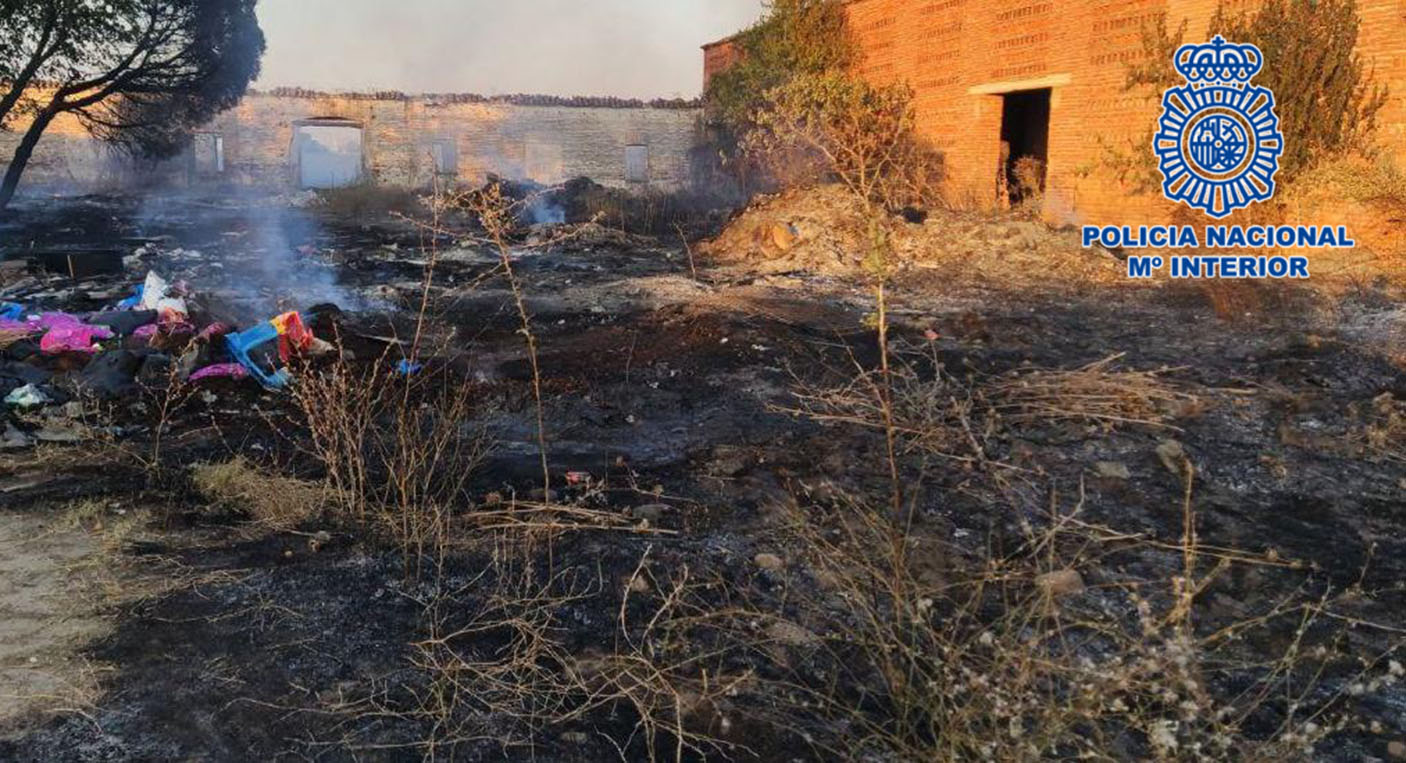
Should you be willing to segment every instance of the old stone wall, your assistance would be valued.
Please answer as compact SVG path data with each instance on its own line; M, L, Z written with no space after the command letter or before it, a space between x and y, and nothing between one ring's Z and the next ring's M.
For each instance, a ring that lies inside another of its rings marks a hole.
M430 99L378 100L340 96L294 97L252 94L205 129L222 136L226 169L221 179L241 185L291 187L295 182L291 152L294 121L318 117L338 117L362 123L366 175L379 183L417 187L428 185L436 171L432 153L435 142L449 142L460 182L479 183L487 173L551 183L586 175L605 185L626 186L625 169L626 145L648 145L649 187L672 188L687 182L688 153L695 140L698 112L690 109L600 108L440 102ZM113 157L106 149L88 138L75 120L61 118L45 134L24 180L28 187L63 185L73 189L102 187L131 177L130 163ZM9 157L23 124L15 131L0 134L0 161ZM185 158L165 164L162 174L178 178L186 174Z

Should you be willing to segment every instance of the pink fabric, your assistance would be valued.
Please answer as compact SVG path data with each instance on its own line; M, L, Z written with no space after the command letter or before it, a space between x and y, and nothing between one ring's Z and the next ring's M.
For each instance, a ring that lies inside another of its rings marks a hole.
M239 379L248 376L247 368L238 363L224 363L211 365L198 370L191 374L189 381L197 381L208 378L226 377Z
M93 343L98 340L110 339L115 335L108 327L88 325L80 323L53 326L40 341L40 350L46 353L55 353L68 351L79 352L94 352Z
M157 323L150 323L137 328L132 332L132 336L140 338L144 338L148 339L156 333L159 327Z

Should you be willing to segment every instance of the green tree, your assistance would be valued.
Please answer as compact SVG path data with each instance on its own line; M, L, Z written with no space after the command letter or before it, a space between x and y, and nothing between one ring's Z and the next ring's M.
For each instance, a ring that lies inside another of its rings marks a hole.
M0 0L0 128L11 129L24 122L23 135L9 160L0 189L0 209L9 203L42 135L61 114L75 116L94 137L143 157L171 157L186 145L194 128L236 104L258 72L265 42L254 12L255 0Z
M744 192L753 166L744 160L741 143L755 126L754 115L766 106L767 95L796 77L846 71L854 61L856 49L848 34L843 3L839 0L773 0L762 20L737 36L734 41L742 56L734 65L712 78L704 97L707 120L707 142L714 150L708 154L707 168L695 166L695 172L711 175L721 170L743 180Z
M704 98L713 118L739 128L747 126L768 92L799 75L818 74L847 69L856 53L847 33L843 4L837 0L774 0L762 20L738 36L735 41L742 54L738 62L712 79Z

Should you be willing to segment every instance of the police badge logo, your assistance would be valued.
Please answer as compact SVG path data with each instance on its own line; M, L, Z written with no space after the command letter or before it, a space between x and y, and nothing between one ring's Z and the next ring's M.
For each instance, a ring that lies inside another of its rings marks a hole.
M1255 45L1230 43L1217 35L1209 44L1181 46L1174 56L1174 66L1187 83L1164 92L1163 110L1153 142L1163 180L1163 194L1171 201L1181 201L1219 220L1250 204L1271 199L1283 141L1274 109L1274 92L1249 82L1263 67L1263 54Z

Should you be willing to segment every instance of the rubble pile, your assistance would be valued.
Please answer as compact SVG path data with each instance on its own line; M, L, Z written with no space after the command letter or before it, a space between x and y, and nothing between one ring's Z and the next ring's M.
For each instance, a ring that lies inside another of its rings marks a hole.
M1125 281L1122 263L1101 249L1083 250L1073 232L1055 230L1040 222L1014 218L993 220L991 215L936 209L925 215L895 216L894 247L898 268L941 270L956 277L983 281L997 279L1003 284L1054 281L1109 283ZM759 197L733 220L719 236L700 247L701 253L717 262L742 265L764 273L804 271L841 276L864 274L867 245L863 216L858 204L842 187L831 185Z

